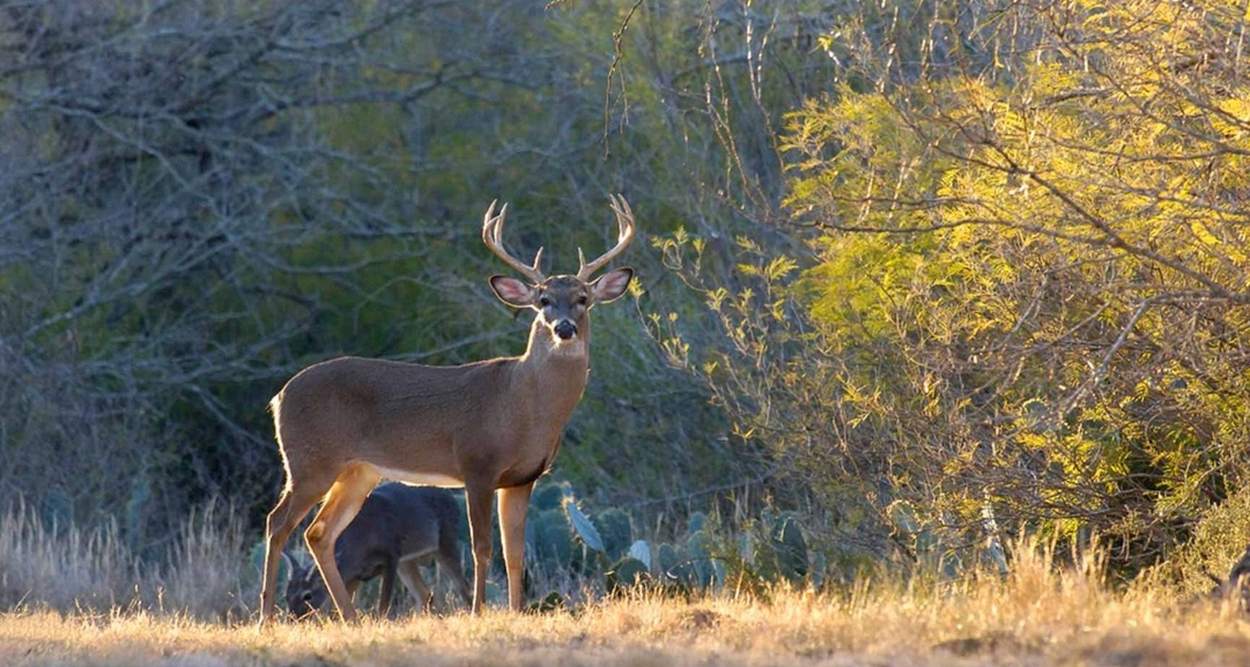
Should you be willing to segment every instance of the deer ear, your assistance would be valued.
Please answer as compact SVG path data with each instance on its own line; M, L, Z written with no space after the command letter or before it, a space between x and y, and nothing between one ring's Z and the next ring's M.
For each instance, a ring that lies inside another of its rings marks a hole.
M520 308L532 306L537 296L537 289L517 279L499 275L494 275L489 280L491 287L498 299L510 306Z
M295 567L300 573L300 579L308 579L312 575L320 574L314 562L306 552L298 552L292 558Z
M634 275L633 268L623 267L604 274L591 284L591 292L596 303L609 303L623 295Z

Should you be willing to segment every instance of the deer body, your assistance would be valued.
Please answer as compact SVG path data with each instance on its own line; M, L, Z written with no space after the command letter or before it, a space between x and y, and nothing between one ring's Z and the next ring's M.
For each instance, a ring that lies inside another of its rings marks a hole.
M319 500L323 501L304 538L341 616L348 620L356 615L334 557L334 544L381 478L418 484L464 488L474 557L473 612L481 611L491 554L491 504L497 498L511 609L521 610L525 516L533 483L553 461L563 431L586 386L589 368L590 308L622 296L634 274L630 268L616 269L591 282L590 277L631 242L635 231L632 213L623 199L611 200L621 230L615 248L587 264L579 251L579 273L548 278L539 271L541 248L530 267L509 255L500 240L507 206L496 215L493 203L484 220L482 240L499 257L531 281L494 275L489 281L498 298L510 306L536 310L525 354L445 367L345 356L308 367L292 378L270 403L288 482L267 521L267 549L261 596L262 624L273 618L277 564L288 535Z
M317 364L294 376L272 402L280 441L300 440L301 448L283 448L288 474L334 480L347 465L362 465L381 478L431 486L462 487L475 472L487 469L499 477L488 480L498 488L521 485L537 478L552 460L562 431L586 386L589 358L584 354L559 355L551 360L533 348L543 346L543 327L531 327L531 343L526 355L447 367L439 367L346 356ZM341 442L355 443L349 451L340 446Z
M379 486L364 502L360 511L339 537L334 548L336 564L350 594L354 594L359 585L378 576L384 578L378 604L378 615L385 616L389 610L396 574L400 577L416 602L428 610L433 596L418 567L437 562L442 573L451 579L457 592L467 604L472 599L461 568L458 544L461 524L460 512L450 491L392 483ZM326 599L326 589L316 568L296 565L287 587L287 609L297 616L303 616L321 607Z

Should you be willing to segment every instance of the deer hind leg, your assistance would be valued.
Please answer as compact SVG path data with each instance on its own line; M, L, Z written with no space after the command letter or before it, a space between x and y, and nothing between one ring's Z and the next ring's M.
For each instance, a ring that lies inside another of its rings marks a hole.
M398 562L397 569L400 577L414 599L424 613L429 613L432 607L433 593L422 577L417 559L413 558Z
M266 527L266 553L262 578L261 605L261 625L272 621L274 615L278 566L286 543L294 529L313 507L324 488L311 489L306 486L297 490L292 484L287 485L274 508L268 515Z
M509 607L514 611L522 611L524 603L524 592L523 588L524 570L525 526L526 516L532 485L499 489L497 493L502 544L508 580Z
M364 501L379 480L378 474L367 465L359 464L346 468L337 478L325 497L325 502L305 533L305 539L341 618L346 621L354 620L356 615L351 596L343 582L336 563L334 549L337 538L357 514Z
M377 614L379 618L387 618L390 610L393 594L396 574L394 565L389 565L383 571L378 603Z

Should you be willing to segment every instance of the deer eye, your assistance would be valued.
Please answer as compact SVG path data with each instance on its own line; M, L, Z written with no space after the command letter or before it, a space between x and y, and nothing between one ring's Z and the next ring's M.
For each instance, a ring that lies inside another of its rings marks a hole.
M542 307L546 307L552 304L549 298L544 296L540 298L539 302Z
M585 306L588 302L588 299L584 296L579 296L576 301L577 305Z

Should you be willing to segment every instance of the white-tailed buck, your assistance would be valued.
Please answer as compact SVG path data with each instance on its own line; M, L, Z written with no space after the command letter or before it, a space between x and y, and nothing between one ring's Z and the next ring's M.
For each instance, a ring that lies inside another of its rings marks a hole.
M420 566L435 564L467 605L471 602L471 594L460 563L459 533L463 524L456 501L448 489L410 486L398 483L387 483L377 487L364 502L359 512L339 536L334 550L336 566L350 595L354 597L360 585L376 577L383 578L378 600L378 615L383 618L389 613L396 576L401 579L419 608L428 611L433 603L433 594L420 572ZM287 609L297 618L306 616L322 608L328 596L319 571L314 566L294 563L286 591Z
M456 366L440 367L353 357L337 358L308 367L292 378L270 403L287 481L267 522L267 548L261 597L262 623L274 618L277 567L288 535L319 500L325 500L305 533L307 544L340 615L347 621L356 615L334 559L335 541L382 477L412 484L465 488L474 563L473 612L481 611L491 556L492 497L497 495L511 609L521 610L525 518L533 483L553 461L567 421L583 393L589 374L590 308L624 295L634 271L620 267L592 281L592 275L627 248L636 233L633 215L623 196L610 198L620 231L615 247L588 264L580 250L577 275L544 276L540 271L541 247L530 266L510 255L501 244L507 206L497 211L493 202L485 215L481 238L490 250L529 281L496 275L489 282L497 297L509 306L536 310L525 354Z

